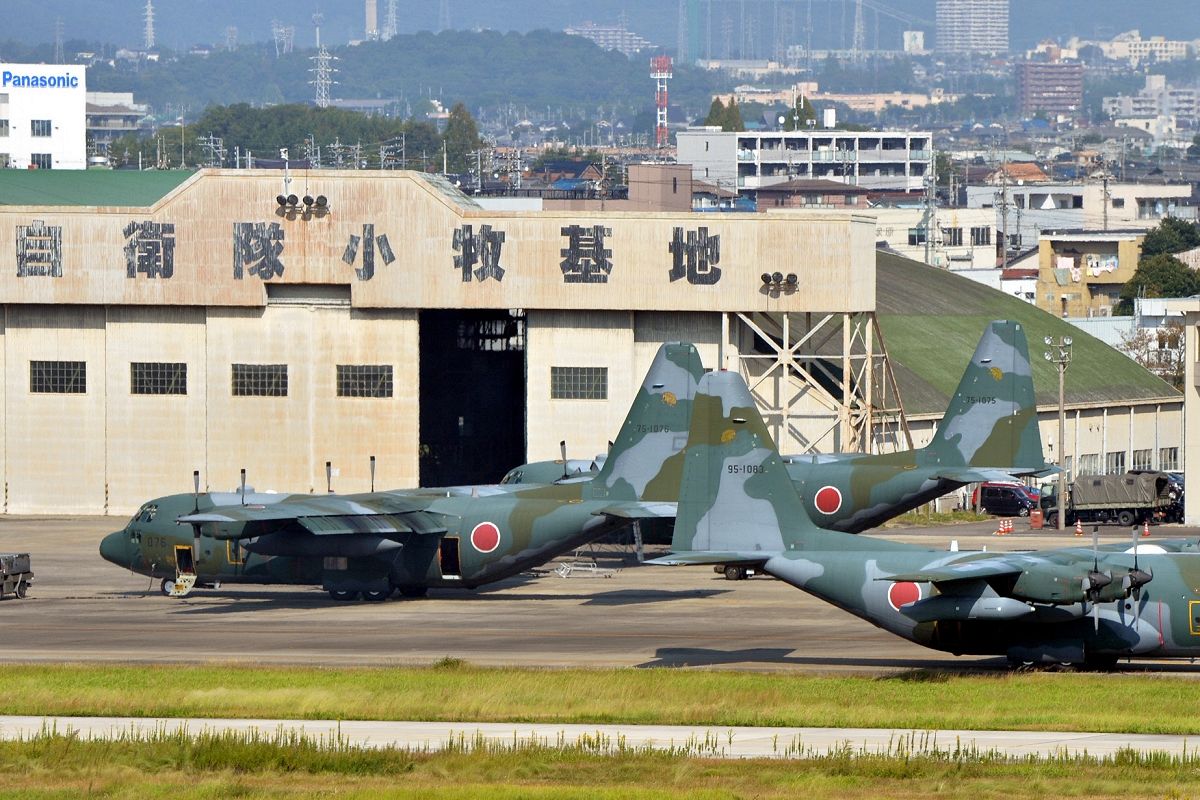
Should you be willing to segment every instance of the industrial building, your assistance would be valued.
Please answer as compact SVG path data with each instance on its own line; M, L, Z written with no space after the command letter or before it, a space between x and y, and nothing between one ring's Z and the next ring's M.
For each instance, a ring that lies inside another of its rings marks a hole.
M43 64L0 64L0 168L82 169L86 167L85 108L86 99L86 69L82 66Z
M1067 395L1073 421L1066 456L1132 464L1151 450L1156 463L1177 463L1182 431L1179 395L1128 359L1032 306L947 272L875 250L876 220L858 209L782 209L756 214L590 209L503 211L481 207L442 179L415 173L257 170L30 172L0 172L0 304L0 323L0 464L6 513L125 513L155 494L190 490L193 469L211 490L236 487L241 468L257 490L336 491L494 481L516 463L557 457L563 439L572 458L605 452L659 343L677 338L696 342L706 366L742 371L784 452L887 451L927 441L987 320L1002 317L1025 320L1034 349L1044 333L1079 337ZM1034 353L1044 436L1053 435L1056 378Z

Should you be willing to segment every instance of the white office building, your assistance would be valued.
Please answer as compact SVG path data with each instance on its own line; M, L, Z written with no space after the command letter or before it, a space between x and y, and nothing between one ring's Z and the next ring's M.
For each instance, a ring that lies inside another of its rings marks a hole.
M40 64L0 64L0 168L81 169L86 168L86 71L84 66Z
M797 179L826 179L875 190L921 191L933 168L932 135L928 132L854 132L821 128L788 132L723 132L713 126L677 132L677 162L692 165L695 178L731 191L748 192Z

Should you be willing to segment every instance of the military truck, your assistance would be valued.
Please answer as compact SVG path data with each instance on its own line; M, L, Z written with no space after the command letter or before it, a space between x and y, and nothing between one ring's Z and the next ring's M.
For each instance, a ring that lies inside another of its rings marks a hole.
M13 594L18 598L24 598L32 581L34 576L30 569L30 557L28 553L0 553L0 599Z
M1065 523L1073 526L1076 522L1091 523L1115 523L1127 527L1146 522L1161 522L1176 521L1182 518L1182 493L1178 485L1164 472L1132 472L1118 475L1080 475L1069 489L1065 512ZM1057 493L1040 498L1048 528L1057 526L1058 498Z

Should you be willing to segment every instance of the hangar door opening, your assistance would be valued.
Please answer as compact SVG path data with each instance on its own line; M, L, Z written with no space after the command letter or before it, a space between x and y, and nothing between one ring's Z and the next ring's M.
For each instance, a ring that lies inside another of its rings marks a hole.
M524 461L526 449L525 364L525 316L519 311L429 310L420 312L419 374L420 378L419 463L421 487L497 482L510 469Z

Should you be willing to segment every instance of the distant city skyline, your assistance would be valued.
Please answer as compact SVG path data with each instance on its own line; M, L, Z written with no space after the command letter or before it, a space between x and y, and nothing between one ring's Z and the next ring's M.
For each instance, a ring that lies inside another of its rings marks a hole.
M322 40L334 47L364 38L366 15L365 2L306 0L280 7L266 7L227 0L210 0L201 6L172 0L155 2L155 34L158 45L178 49L198 44L223 45L230 27L237 28L237 42L270 42L272 18L295 28L298 48L314 45L313 15L319 7L324 16ZM1200 20L1194 13L1194 0L1160 0L1145 4L1131 4L1123 0L1011 0L1010 39L1013 50L1024 50L1045 37L1108 37L1136 27L1146 36L1164 35L1170 38L1200 39ZM637 4L622 0L561 0L549 4L535 0L448 0L451 29L487 28L522 32L540 28L559 30L588 21L612 25L624 13L630 30L672 51L677 46L679 0L651 0ZM822 48L848 47L853 34L854 0L812 0L812 30L807 31L809 0L783 0L780 27L786 26L785 36L778 36L774 0L750 0L743 32L740 0L698 1L711 21L706 28L706 49L715 56L728 48L767 58L784 38ZM132 48L142 47L145 0L47 0L9 0L6 18L26 21L5 31L5 36L25 44L54 43L56 19L62 17L64 39L91 41ZM927 44L933 41L936 0L880 0L900 16L925 20L928 24L918 25L867 9L865 41L868 48L899 49L899 31L908 26L927 31ZM441 28L440 3L400 0L398 34Z

